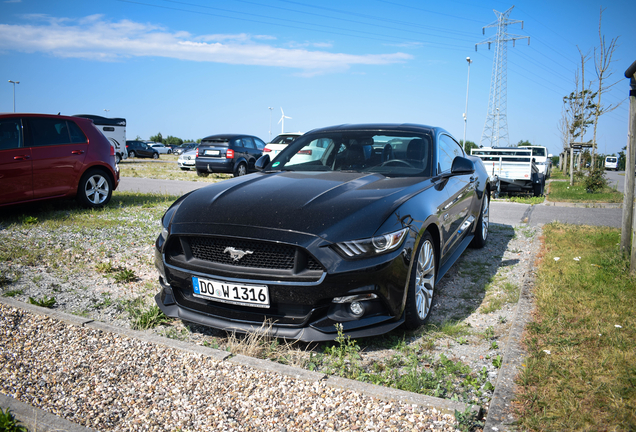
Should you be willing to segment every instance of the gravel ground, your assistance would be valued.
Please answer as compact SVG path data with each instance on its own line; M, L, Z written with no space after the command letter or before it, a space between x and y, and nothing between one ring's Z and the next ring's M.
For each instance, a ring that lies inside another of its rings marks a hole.
M424 425L435 430L451 430L453 421L418 407L392 405L319 385L309 386L281 377L264 376L261 372L230 367L205 359L90 329L78 329L2 307L2 392L100 430L207 430L203 425L228 430L338 430L359 428L365 430L421 430ZM131 304L143 309L151 306L158 287L153 261L154 240L159 230L159 217L163 210L141 206L122 213L130 221L105 229L94 230L83 220L71 229L67 226L51 228L16 224L0 226L0 250L6 256L0 260L0 291L23 302L55 296L55 309L130 329L131 325ZM486 413L493 391L483 383L497 384L497 356L503 356L522 280L531 273L539 247L539 228L492 224L486 248L466 251L436 288L435 305L426 331L413 333L398 330L385 337L360 341L360 365L369 371L408 349L422 356L421 371L430 367L443 356L470 367L470 375L484 378L476 388L462 387L460 391L445 390L436 395L482 406ZM223 349L232 344L225 333L178 320L149 330L160 335ZM41 251L26 258L6 247L17 243ZM312 346L305 346L296 353L295 364L305 364ZM127 282L115 278L123 270L131 270L135 275ZM320 362L313 366L325 373L328 364ZM271 429L266 422L274 418L279 429ZM107 265L112 271L100 273L99 266ZM43 327L52 338L41 339ZM386 344L392 338L402 342ZM268 385L255 387L257 381ZM54 361L42 363L49 356ZM26 337L38 333L39 338Z

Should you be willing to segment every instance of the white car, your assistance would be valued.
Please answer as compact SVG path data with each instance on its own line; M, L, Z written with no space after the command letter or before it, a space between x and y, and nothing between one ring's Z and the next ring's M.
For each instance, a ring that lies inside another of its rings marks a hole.
M284 149L288 144L294 141L298 137L304 135L300 132L295 133L284 133L277 136L269 143L265 147L262 154L269 154L270 159L274 159L278 153Z
M183 170L189 170L195 168L196 158L198 146L193 149L186 152L180 155L177 162L180 169Z
M151 142L147 143L153 148L160 154L170 154L172 153L172 149L160 143L149 143Z

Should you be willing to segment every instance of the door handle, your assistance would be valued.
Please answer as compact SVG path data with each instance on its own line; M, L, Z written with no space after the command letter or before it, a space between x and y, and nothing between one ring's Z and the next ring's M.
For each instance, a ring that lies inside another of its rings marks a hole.
M26 160L30 158L30 156L28 155L18 155L13 157L14 160Z
M84 150L73 150L71 153L75 155L80 155L84 153Z

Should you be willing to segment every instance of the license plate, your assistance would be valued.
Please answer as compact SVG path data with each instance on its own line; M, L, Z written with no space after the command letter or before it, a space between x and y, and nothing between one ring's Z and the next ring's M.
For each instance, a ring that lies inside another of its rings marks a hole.
M259 285L237 284L220 281L205 279L193 276L192 278L193 292L194 297L203 298L230 304L251 306L263 308L269 308L269 297L268 286L264 285Z
M220 150L205 150L204 155L209 156L217 156L217 157L221 155L221 154Z

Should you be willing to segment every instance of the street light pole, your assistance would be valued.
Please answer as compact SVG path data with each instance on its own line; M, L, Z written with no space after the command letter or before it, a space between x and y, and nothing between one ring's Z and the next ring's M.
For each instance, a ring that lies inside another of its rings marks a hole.
M469 87L470 65L472 61L469 56L466 58L468 65L468 70L467 85L466 100L466 104L465 111L463 115L464 121L464 127L463 144L465 151L466 149L466 139L467 117L467 111L468 101Z
M8 82L13 84L13 110L14 114L16 112L15 107L15 85L21 83L18 81L8 80Z
M270 116L269 133L269 140L271 143L271 131L272 113L273 107L268 107L268 109L270 112Z

